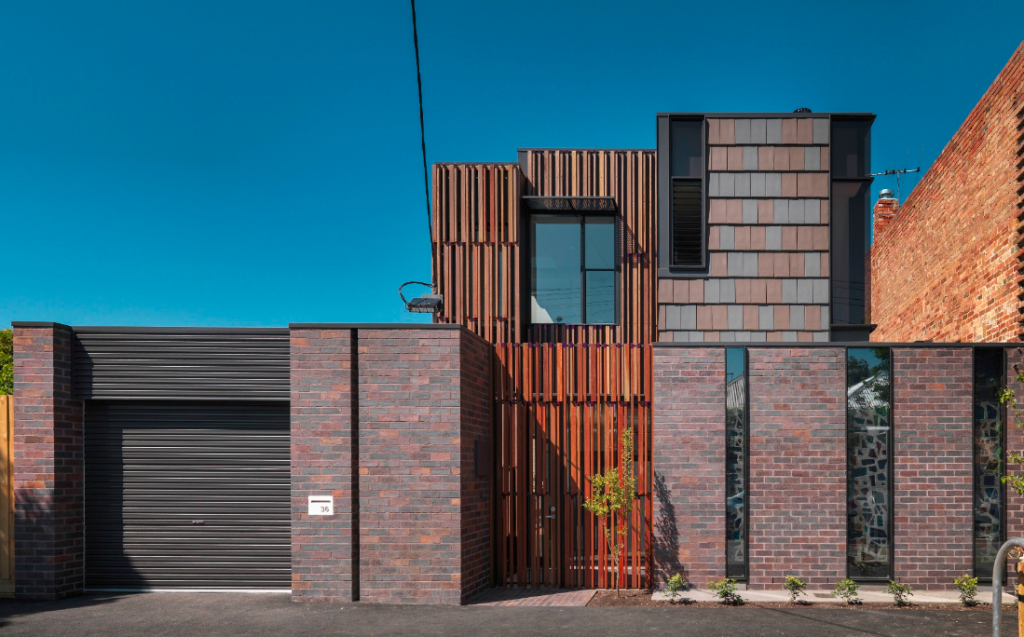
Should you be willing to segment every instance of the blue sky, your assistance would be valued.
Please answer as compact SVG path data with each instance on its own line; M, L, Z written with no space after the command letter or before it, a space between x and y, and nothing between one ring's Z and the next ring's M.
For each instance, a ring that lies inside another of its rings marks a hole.
M78 325L284 325L291 321L422 321L405 313L394 290L404 280L429 278L429 248L424 203L409 2L122 1L4 2L0 8L0 229L6 271L0 283L0 326L15 320L53 320ZM513 161L516 147L654 147L657 111L870 111L878 114L873 134L873 169L931 163L1021 41L1024 3L1017 1L974 3L887 3L467 2L419 2L418 11L429 161Z

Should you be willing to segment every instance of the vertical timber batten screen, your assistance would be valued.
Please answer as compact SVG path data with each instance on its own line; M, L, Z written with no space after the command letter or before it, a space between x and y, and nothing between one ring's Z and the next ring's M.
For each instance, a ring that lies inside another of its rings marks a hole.
M651 553L651 488L650 401L653 377L650 344L655 333L654 271L656 172L654 151L553 151L525 150L524 174L519 164L435 164L434 169L433 259L435 280L445 302L437 322L460 323L493 344L496 482L495 561L496 584L515 586L613 587L616 583L602 530L582 505L590 491L589 477L619 463L621 426L634 427L639 499L631 520L627 554L617 576L619 586L646 587ZM615 325L529 325L526 224L528 217L520 202L523 195L615 197L621 228L621 303Z
M0 395L0 595L13 594L14 590L14 475L13 452L14 414L12 396Z

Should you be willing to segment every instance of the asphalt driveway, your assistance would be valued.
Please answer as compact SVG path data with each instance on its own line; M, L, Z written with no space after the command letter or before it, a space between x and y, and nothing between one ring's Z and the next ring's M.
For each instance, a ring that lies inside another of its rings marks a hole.
M55 602L21 602L0 599L0 636L12 637L165 635L169 637L226 636L282 637L288 635L437 635L447 637L477 635L545 635L598 637L649 634L698 637L783 635L801 637L864 636L904 637L979 636L990 634L991 615L985 612L804 608L785 609L733 608L556 608L390 606L362 604L294 603L288 595L183 594L93 595ZM1004 637L1016 635L1016 613L1005 613Z

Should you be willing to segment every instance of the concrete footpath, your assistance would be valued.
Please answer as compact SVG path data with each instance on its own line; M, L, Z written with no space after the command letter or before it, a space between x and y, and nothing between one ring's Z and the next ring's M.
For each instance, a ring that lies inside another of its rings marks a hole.
M866 607L850 609L825 606L776 609L659 607L655 608L576 608L477 606L456 607L392 606L361 604L295 603L286 595L198 594L93 595L55 602L22 602L0 599L0 636L14 637L163 635L169 637L222 636L278 637L296 635L435 635L444 637L486 635L630 636L639 634L705 637L791 636L798 637L869 636L878 637L976 637L990 634L991 613L982 611L901 610ZM1004 637L1016 636L1016 612L1004 612Z

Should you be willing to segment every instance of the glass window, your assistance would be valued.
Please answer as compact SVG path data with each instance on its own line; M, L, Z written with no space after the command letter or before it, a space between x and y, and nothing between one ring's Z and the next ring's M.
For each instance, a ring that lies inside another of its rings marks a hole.
M891 484L892 468L890 350L886 348L850 348L847 352L847 501L848 508L847 567L848 577L855 580L887 579L891 578L892 554Z
M618 301L618 282L616 256L616 220L612 217L553 215L533 215L531 219L531 321L536 324L612 324L616 321Z
M973 420L974 442L973 446L974 458L974 573L979 579L990 581L996 555L1004 539L1004 512L1005 490L1001 481L1004 456L1004 445L1002 407L999 399L1000 393L1005 386L1003 349L999 348L979 348L974 350L974 416Z
M831 170L833 178L863 178L869 174L870 146L870 139L871 121L853 121L833 120L832 124L831 147Z
M703 120L672 120L671 125L671 176L676 177L693 177L700 178L702 174L702 138Z
M867 258L870 219L868 198L870 181L832 181L832 274L831 278L833 315L832 322L839 324L864 324L866 316L866 294L865 267Z
M746 488L747 484L747 439L748 433L746 353L745 348L726 348L726 527L727 531L726 546L726 575L732 579L747 578L747 514L748 508Z

